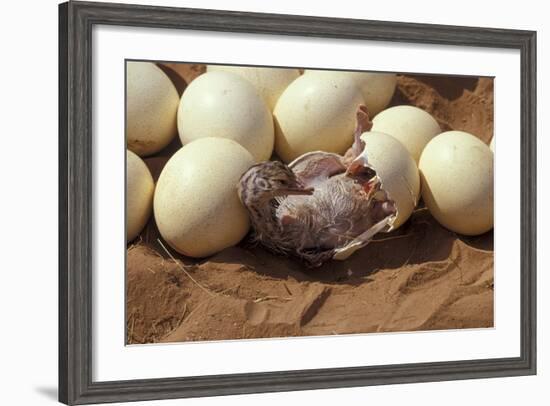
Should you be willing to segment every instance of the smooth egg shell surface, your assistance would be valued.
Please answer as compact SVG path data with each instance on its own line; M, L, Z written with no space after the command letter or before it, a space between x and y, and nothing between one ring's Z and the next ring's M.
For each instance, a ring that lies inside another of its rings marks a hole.
M341 71L307 70L303 73L309 75L313 74L328 77L332 76L337 77L345 77L350 78L355 81L362 93L368 113L371 118L387 107L395 91L397 82L397 78L395 74L389 73L359 72Z
M239 199L236 186L241 176L254 162L252 155L242 146L230 139L208 137L196 140L184 146L171 157L164 168L158 180L154 198L154 214L159 231L168 244L182 254L197 258L206 257L238 243L246 234L249 228L249 216Z
M132 241L139 234L146 224L152 212L153 197L155 186L152 176L148 168L141 158L130 150L127 150L126 161L127 168L126 177L126 236L127 242Z
M145 62L127 62L126 69L127 76L126 89L127 118L126 123L127 148L141 156L151 155L159 151L169 144L176 134L176 118L179 100L179 96L175 87L166 74L153 63Z
M413 106L403 105L389 108L379 113L373 120L373 124L372 131L385 133L391 135L402 143L409 152L417 164L424 148L428 143L432 139L441 132L441 128L437 122L430 114L419 108Z
M478 235L488 231L493 227L493 154L487 145L471 134L459 131L449 131L441 134L436 137L427 145L422 154L419 166L422 184L422 196L426 205L433 216L445 227L460 234L469 235Z
M403 145L397 140L391 136L383 133L371 132L366 132L361 135L361 139L365 142L365 147L364 154L366 154L368 163L375 171L382 184L382 189L387 192L389 198L394 201L397 208L397 213L396 217L388 231L395 230L405 222L411 215L418 201L420 194L420 180L417 165Z
M264 100L271 111L275 108L277 100L290 83L300 76L298 69L276 68L252 67L226 66L224 65L208 65L207 72L221 71L234 73L242 77L250 82L255 87L257 91Z
M181 141L184 145L201 138L208 137L219 137L234 140L248 150L257 162L269 159L273 151L274 137L273 118L269 109L252 84L234 73L216 71L205 73L194 80L183 93L178 110L178 129Z
M364 104L363 96L353 80L345 77L334 77L326 78L319 75L302 75L289 85L279 99L274 111L276 133L275 140L275 151L283 161L288 163L304 153L315 151L322 151L343 154L352 144L357 109L359 105Z

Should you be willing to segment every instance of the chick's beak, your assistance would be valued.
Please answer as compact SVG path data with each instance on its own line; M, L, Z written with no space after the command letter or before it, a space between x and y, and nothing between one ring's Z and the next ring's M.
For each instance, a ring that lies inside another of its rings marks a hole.
M306 187L301 182L297 180L292 186L278 188L275 192L276 196L299 195L310 195L314 192L314 188L310 187Z
M296 187L290 187L288 188L282 188L277 190L276 192L276 196L298 195L309 195L313 194L314 190L313 188L309 187L310 188Z

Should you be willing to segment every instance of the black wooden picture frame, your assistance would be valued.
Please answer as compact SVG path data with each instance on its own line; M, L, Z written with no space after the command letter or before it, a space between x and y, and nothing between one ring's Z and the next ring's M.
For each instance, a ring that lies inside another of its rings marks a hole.
M59 5L59 401L68 404L78 404L208 396L434 381L526 375L536 374L536 32L528 31L312 17L301 16L81 2L69 2ZM95 24L318 37L517 49L521 55L521 352L518 358L508 358L325 369L123 381L96 382L92 381L92 220L92 134L91 130L92 94L92 28Z

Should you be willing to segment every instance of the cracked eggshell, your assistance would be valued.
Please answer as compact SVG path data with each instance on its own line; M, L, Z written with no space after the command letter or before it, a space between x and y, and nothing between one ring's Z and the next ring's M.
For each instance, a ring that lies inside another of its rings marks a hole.
M146 224L152 212L153 197L155 186L152 176L148 168L141 158L130 150L127 150L126 161L127 170L126 173L126 238L128 243L137 237Z
M273 118L269 109L252 84L234 73L214 71L206 73L196 78L187 88L182 96L178 111L178 130L183 146L197 139L208 137L219 137L234 140L248 150L257 162L269 159L273 151L274 137Z
M397 208L397 214L388 232L397 229L409 218L417 204L420 194L420 180L417 165L403 145L393 137L384 133L370 132L366 132L361 135L361 139L365 142L365 152L368 164L376 173L382 184L381 188L387 192L389 198L394 201Z
M187 256L199 258L208 256L238 243L246 234L249 228L249 215L239 199L236 186L241 176L254 162L253 156L242 146L230 139L206 137L196 140L184 146L172 156L165 166L158 180L154 198L154 215L160 233L166 242L177 251Z
M486 232L493 228L493 180L493 154L488 146L476 137L468 133L460 131L448 131L437 136L427 145L422 154L419 165L422 184L422 196L426 205L437 221L447 228L455 232L466 235L478 235Z
M342 71L310 70L306 70L303 74L312 75L321 75L327 77L333 76L338 77L345 77L353 79L361 91L369 114L371 118L387 107L395 91L397 80L397 76L392 73L358 72Z
M283 161L287 163L308 152L321 151L343 154L352 145L356 116L356 111L359 105L364 104L363 96L352 79L344 77L332 77L328 78L318 75L302 75L290 84L280 97L274 111L276 133L275 138L275 151Z
M126 111L127 117L126 124L127 148L140 156L146 156L156 153L168 145L177 133L176 126L176 117L179 100L179 96L175 87L167 75L157 66L153 63L145 62L127 62L126 69L127 76L126 81Z
M417 164L418 163L423 150L430 140L441 133L441 128L435 119L427 112L417 107L404 105L389 108L381 112L372 120L373 124L372 131L385 133L391 135L402 143L409 152Z
M251 67L230 66L220 65L207 65L207 72L221 71L234 73L249 81L255 88L260 95L264 100L271 112L275 107L277 100L290 83L300 76L299 69L277 68Z

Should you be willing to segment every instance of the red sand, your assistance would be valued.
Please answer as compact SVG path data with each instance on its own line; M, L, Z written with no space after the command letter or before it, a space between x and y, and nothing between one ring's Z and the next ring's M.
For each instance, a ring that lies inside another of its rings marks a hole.
M459 236L441 227L425 208L419 207L406 224L394 233L379 236L371 244L343 262L333 261L316 270L307 270L295 260L275 256L258 247L248 247L246 242L201 261L186 258L171 251L178 261L179 266L164 252L157 242L159 235L153 220L128 249L127 288L127 323L129 344L197 340L206 340L424 330L491 327L493 323L493 232L470 238ZM444 130L457 129L471 132L487 143L491 139L493 128L493 80L484 78L455 78L440 76L399 76L398 88L390 105L409 104L419 106L434 115ZM165 68L180 91L205 68L199 65L171 64ZM145 159L156 178L169 156L182 145L177 141L156 156ZM204 289L193 282L179 267L183 266Z

